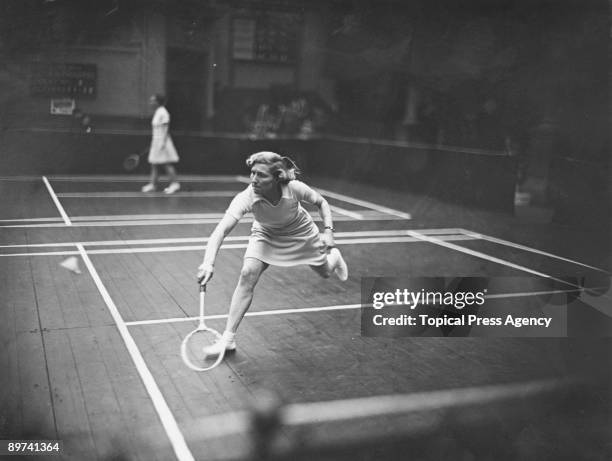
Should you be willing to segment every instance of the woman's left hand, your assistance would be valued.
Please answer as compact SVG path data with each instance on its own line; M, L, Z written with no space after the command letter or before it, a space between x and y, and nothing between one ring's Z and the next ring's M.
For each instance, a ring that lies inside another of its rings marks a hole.
M321 234L321 239L324 245L328 248L335 246L333 232L331 229L325 229L322 235Z

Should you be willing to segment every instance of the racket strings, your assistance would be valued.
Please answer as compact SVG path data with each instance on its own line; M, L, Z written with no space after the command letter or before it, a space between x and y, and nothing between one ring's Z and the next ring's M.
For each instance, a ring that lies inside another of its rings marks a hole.
M126 157L123 162L123 168L127 171L131 171L135 169L139 166L141 160L145 154L148 154L148 149L146 149L137 154L132 154Z
M218 354L211 354L206 352L208 351L223 340L222 335L217 331L207 326L205 322L205 288L201 287L200 292L200 304L199 321L198 326L185 337L181 345L181 355L184 362L189 368L195 371L207 371L212 369L219 365L223 359L225 354L225 347L220 347Z

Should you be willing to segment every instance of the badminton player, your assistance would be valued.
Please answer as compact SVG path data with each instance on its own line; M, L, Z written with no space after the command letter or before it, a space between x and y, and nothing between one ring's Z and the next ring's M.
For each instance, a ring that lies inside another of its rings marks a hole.
M255 216L238 283L232 297L226 326L221 340L203 352L208 355L218 355L223 349L232 350L236 348L235 336L238 326L251 304L254 289L262 273L271 265L286 267L307 264L324 279L335 273L342 282L348 278L348 268L338 249L334 245L332 214L328 203L320 194L302 182L295 179L299 169L292 160L272 152L259 152L250 156L246 162L251 171L249 186L235 196L225 214L210 236L203 261L199 267L197 277L203 285L213 277L215 258L224 239L246 213L250 212ZM300 205L300 201L308 202L317 206L324 225L324 233L320 233L309 213Z
M159 167L164 166L170 182L168 186L164 189L164 193L171 194L180 190L180 184L177 180L174 164L180 160L169 132L170 115L165 107L165 97L159 94L156 94L150 97L150 104L155 111L151 122L152 128L152 138L148 158L148 160L151 165L151 178L149 183L142 187L142 192L152 192L157 189L159 177Z

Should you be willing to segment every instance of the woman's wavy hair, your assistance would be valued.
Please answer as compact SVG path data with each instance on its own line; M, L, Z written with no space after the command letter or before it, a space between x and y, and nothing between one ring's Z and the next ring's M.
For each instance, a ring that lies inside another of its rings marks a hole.
M296 179L300 172L299 168L291 158L267 151L263 151L252 154L248 157L246 163L249 168L256 164L263 164L268 166L272 174L277 178L279 182L285 184Z

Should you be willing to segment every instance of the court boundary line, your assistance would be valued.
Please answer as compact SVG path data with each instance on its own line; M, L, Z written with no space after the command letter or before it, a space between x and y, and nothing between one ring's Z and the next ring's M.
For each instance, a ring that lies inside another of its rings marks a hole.
M200 219L219 219L223 217L225 213L221 212L209 212L207 213L165 213L159 214L101 215L91 215L71 216L71 223L79 222L100 221L113 221L117 222L126 221L135 221L158 220L168 221L173 220ZM54 217L20 218L0 219L0 223L37 222L57 222L62 221L62 217ZM332 209L337 208L343 212L358 214L359 218L354 219L367 219L373 216L379 217L374 210L362 210L358 213L338 207L333 206ZM252 217L252 213L247 213L244 217Z
M465 229L458 229L458 232L467 235L472 236L478 239L489 241L498 244L545 256L550 258L557 259L604 273L608 275L612 275L612 272L574 260L567 258L535 248L509 241L495 237Z
M177 246L165 246L133 248L97 249L92 249L88 250L89 254L96 255L131 254L174 252L187 251L202 251L206 249L206 245L179 245ZM341 239L335 239L335 245L375 244L378 243L416 243L420 240L410 236L400 236L396 237L384 237ZM49 252L11 253L0 254L0 257L16 257L39 256L62 256L78 254L78 251L51 251ZM237 244L223 244L219 249L242 249L247 248L248 243L241 243ZM473 240L472 238L464 235L451 235L445 238L448 240Z
M151 226L174 225L207 224L217 224L220 218L194 218L192 219L164 219L158 220L148 219L128 221L129 220L109 221L102 221L78 222L80 221L73 222L73 227L110 227ZM0 225L0 228L49 228L66 227L65 223L59 222L46 222L34 224L22 224ZM377 216L367 215L363 214L361 220L366 221L397 221L401 219L389 215ZM346 216L337 216L333 216L334 222L355 222L354 218ZM253 217L247 217L240 220L240 224L252 223ZM322 218L319 216L312 216L314 222L321 222Z
M62 217L50 217L46 218L20 218L4 219L0 219L0 222L55 222L62 221Z
M405 220L411 220L412 216L411 214L376 204L372 202L354 198L343 194L341 194L324 189L315 187L322 195L329 197L366 208L383 213L392 215Z
M163 221L173 220L196 219L196 218L205 219L209 219L213 218L220 219L226 214L222 212L210 212L208 213L176 213L154 214L141 214L119 215L91 215L75 216L71 217L72 222L105 221L126 221L149 220L165 220Z
M120 246L154 244L189 243L205 243L209 241L209 237L181 237L179 238L164 238L117 240L85 241L21 244L0 245L0 248L26 248L49 247L70 247L79 243L86 247L93 246ZM334 236L340 238L349 237L399 236L407 236L407 230L392 230L348 231L335 232ZM431 229L422 229L421 232L434 235L461 235L455 228L433 228ZM223 241L241 241L250 239L250 234L232 235L226 237Z
M262 311L247 312L244 317L258 317L307 313L320 312L324 312L361 309L365 307L372 307L372 303L354 303L337 305L299 308L294 308L274 309ZM567 290L555 290L528 292L506 293L490 294L485 295L485 299L502 299L539 296L546 295L575 293L583 290L576 288ZM179 317L145 320L128 321L124 323L129 327L164 324L173 323L179 323L199 320L200 316L190 316L188 317ZM228 314L213 314L204 316L206 320L220 320L228 318Z
M50 184L46 176L42 176L42 179L52 200L54 203L66 226L73 226L67 214Z
M133 182L150 180L150 176L146 175L49 175L48 177L51 181L66 182ZM188 182L224 182L233 183L240 182L241 175L178 175L178 180ZM22 176L23 180L29 180L29 176ZM166 175L160 175L160 178L166 178ZM7 177L0 177L1 180ZM37 179L39 177L32 177Z
M87 199L88 198L114 199L121 198L137 198L141 199L160 198L198 198L207 197L212 198L233 197L241 191L221 190L211 190L207 191L186 191L169 194L162 192L152 192L146 193L138 191L120 191L98 192L74 192L57 193L58 198L66 198L70 199L81 198Z
M123 341L157 413L160 421L167 435L178 461L195 461L193 456L187 445L179 426L144 359L124 320L102 281L97 271L82 244L76 244L77 249L89 272L113 319ZM73 225L46 177L42 176L43 180L51 197L67 226Z
M364 216L360 213L342 208L334 205L329 205L332 212L335 212L346 216L351 217L357 220L363 220Z
M525 266L519 265L503 259L492 256L488 254L450 243L425 235L415 231L409 231L410 234L424 241L458 251L478 258L483 259L515 269L545 278L553 280L576 288L580 288L580 286L569 282L538 271L536 271Z

